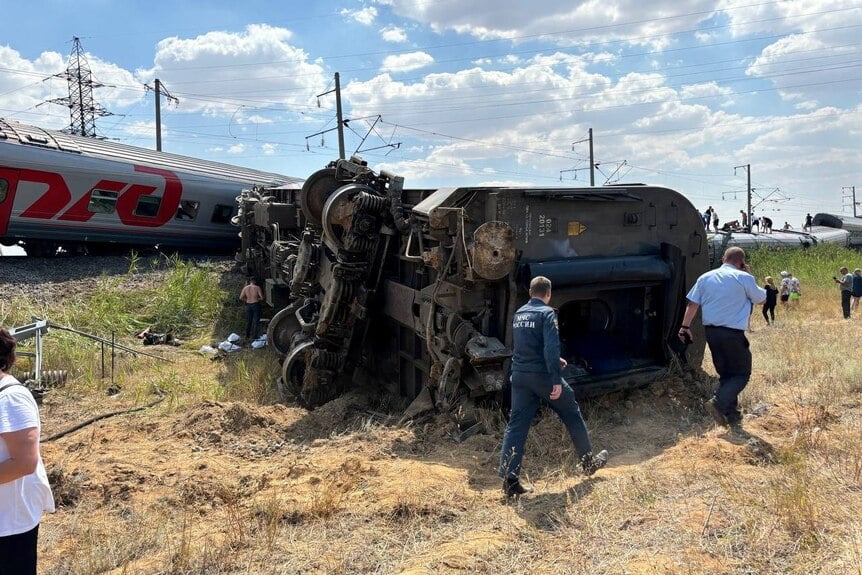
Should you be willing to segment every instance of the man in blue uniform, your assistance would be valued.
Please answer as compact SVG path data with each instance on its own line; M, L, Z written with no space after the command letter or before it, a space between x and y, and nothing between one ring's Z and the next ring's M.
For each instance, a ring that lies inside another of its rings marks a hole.
M540 404L546 401L565 424L585 475L591 475L606 464L609 454L604 450L594 456L586 427L572 389L562 377L562 369L568 364L560 355L560 343L556 313L548 304L551 298L551 281L539 275L531 281L529 292L531 299L515 313L512 324L514 349L511 367L512 410L505 434L500 458L499 473L504 480L503 489L508 498L528 492L519 481L521 461L529 428Z
M706 409L720 426L742 422L742 415L738 407L738 397L749 381L752 367L752 357L746 335L753 304L762 304L766 298L766 291L758 286L757 282L745 260L745 254L742 248L732 247L726 250L722 259L723 265L700 276L687 295L688 302L678 336L684 342L691 342L690 325L700 308L707 344L710 350L715 368L719 376L719 386L710 400L705 403Z

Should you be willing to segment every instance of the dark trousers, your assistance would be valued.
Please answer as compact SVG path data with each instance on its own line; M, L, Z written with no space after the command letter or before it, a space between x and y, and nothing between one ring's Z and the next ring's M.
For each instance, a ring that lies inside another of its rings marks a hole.
M848 290L841 290L841 303L843 315L844 319L848 319L851 317L851 313L850 306L851 302L852 292Z
M261 304L259 303L246 304L246 328L245 333L246 339L256 339L259 335L259 326L261 315Z
M24 533L4 537L0 537L0 575L37 575L37 552L38 526Z
M770 321L770 317L773 323L775 319L775 313L776 301L768 304L764 304L762 307L762 313L768 324Z
M750 378L752 366L752 357L744 331L730 328L713 326L705 326L706 340L712 355L714 365L719 375L719 386L714 395L717 409L731 421L738 421L741 417L738 406L738 396L746 386Z
M544 401L556 412L566 427L579 458L591 452L592 448L585 424L573 391L567 383L561 379L562 393L560 397L552 402L549 398L552 386L547 374L513 372L511 378L511 389L512 407L509 421L506 429L500 459L499 476L517 480L519 475L528 432L540 404Z

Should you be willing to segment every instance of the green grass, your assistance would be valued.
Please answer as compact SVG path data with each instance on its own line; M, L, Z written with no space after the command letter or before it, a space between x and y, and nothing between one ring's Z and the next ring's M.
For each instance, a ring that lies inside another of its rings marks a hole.
M832 277L837 274L840 267L845 266L852 270L857 267L862 267L862 253L833 244L820 244L807 249L784 249L780 250L761 248L747 252L747 259L760 284L766 276L773 276L777 285L780 281L780 271L787 271L799 278L804 292L806 288L836 289Z
M227 291L221 286L222 277L218 272L175 257L151 260L148 265L152 268L164 270L157 281L135 277L143 262L133 254L126 274L118 276L103 276L94 290L84 295L78 295L54 302L38 303L22 298L0 304L0 325L11 326L28 324L34 316L46 319L54 324L66 326L110 340L112 336L127 344L132 337L147 326L157 333L172 331L175 336L188 341L195 347L213 338L214 329L229 299ZM72 377L96 383L101 373L101 356L99 344L70 333L54 330L44 339L45 369L66 369ZM127 368L120 357L118 379L122 382ZM105 362L110 366L110 352Z

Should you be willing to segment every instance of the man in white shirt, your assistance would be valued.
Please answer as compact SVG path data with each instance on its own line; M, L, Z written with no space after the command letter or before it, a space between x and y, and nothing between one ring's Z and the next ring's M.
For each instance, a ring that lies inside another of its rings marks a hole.
M687 295L688 302L678 337L685 343L691 340L690 324L701 307L706 338L719 379L719 387L705 406L716 422L721 425L740 423L742 415L738 407L738 396L746 386L751 374L752 358L745 332L748 326L753 304L763 304L766 298L766 291L758 286L755 278L745 260L745 254L741 247L731 247L726 250L722 260L723 265L700 276Z

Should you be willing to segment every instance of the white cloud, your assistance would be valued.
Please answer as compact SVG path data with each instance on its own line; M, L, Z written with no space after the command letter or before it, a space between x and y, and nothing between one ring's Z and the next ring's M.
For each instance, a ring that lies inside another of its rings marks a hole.
M124 132L132 136L149 138L154 140L156 135L156 125L155 121L137 121L123 127ZM170 133L163 121L161 128L163 138L167 136Z
M261 145L261 149L264 155L270 156L276 154L278 148L278 144L269 143L265 143Z
M380 72L408 72L423 68L433 63L434 59L431 55L424 52L415 52L411 53L385 56Z
M795 104L795 108L799 110L808 111L816 110L820 105L815 101L810 100L806 100Z
M500 123L491 121L481 122L482 117L502 115L508 116L535 115L546 118L546 122L564 122L576 108L581 108L594 99L592 93L606 89L610 81L599 75L587 72L585 58L561 54L541 55L508 73L476 67L451 73L438 73L426 75L422 81L411 83L397 82L388 74L382 74L365 82L351 82L343 91L356 115L381 114L390 121L407 125L422 123L445 131L446 124L467 123L461 126L462 133L483 136L498 129Z
M746 69L746 75L767 79L778 89L781 96L786 100L823 99L845 95L858 89L858 81L848 82L858 76L854 69L858 64L858 51L855 46L846 47L833 43L839 41L844 42L849 38L831 39L825 35L795 34L783 38L764 48L761 53Z
M234 155L243 153L246 149L246 144L242 143L238 143L231 146L227 149L227 153Z
M220 115L235 114L240 107L254 107L254 103L249 103L249 86L255 86L254 100L273 106L281 105L298 112L317 110L315 94L330 81L322 65L312 61L305 51L290 44L292 33L287 29L264 25L249 25L241 32L211 32L192 38L169 37L157 43L153 68L137 71L138 79L148 82L158 76L180 101L177 111Z
M405 31L401 28L393 25L389 25L380 30L381 37L384 41L394 43L402 43L407 41L407 36Z
M258 114L253 114L247 117L237 117L237 123L258 124L269 124L273 123L273 119L265 117Z
M683 98L692 99L707 98L717 96L729 96L733 91L727 87L719 86L715 81L705 83L685 85L681 88L681 94Z
M345 17L349 18L363 25L370 26L375 21L377 14L377 9L373 6L369 6L359 10L341 9L340 14Z
M675 0L655 0L649 3L638 0L547 0L531 3L527 10L520 0L474 0L468 3L458 2L418 2L414 0L377 0L379 4L390 6L396 15L423 23L440 33L449 30L481 39L538 39L564 46L621 40L640 45L667 46L672 40L665 35L678 31L693 29L699 23L710 19L719 9L715 0L690 0L680 9L681 4Z
M813 166L803 179L791 166L801 153L808 162L826 161L836 174L852 174L862 163L862 149L854 143L852 134L862 132L862 105L850 110L820 108L810 99L796 115L762 115L733 113L721 109L735 98L734 90L714 80L675 87L662 72L632 72L619 77L591 72L596 57L559 53L534 56L513 70L501 71L478 66L450 73L435 73L413 82L398 81L386 73L364 82L351 82L344 91L354 114L381 113L386 121L402 126L395 137L409 139L399 152L384 160L386 168L406 177L410 185L475 185L479 182L529 182L522 172L558 179L560 170L582 164L588 148L582 143L572 152L572 142L582 139L590 127L595 128L596 155L609 175L617 165L609 161L626 159L636 169L624 179L666 185L690 195L696 204L706 200L729 214L740 208L721 203L721 191L739 188L739 181L732 176L732 166L747 163L758 166L756 183L778 187L803 199L821 186ZM775 98L746 95L766 105ZM408 127L421 128L419 139L414 139ZM532 180L531 185L548 185L546 180ZM460 139L449 139L438 134L451 134ZM783 207L786 218L794 208ZM425 143L425 149L417 149L416 142ZM710 178L726 172L728 178ZM668 175L678 171L689 176Z

